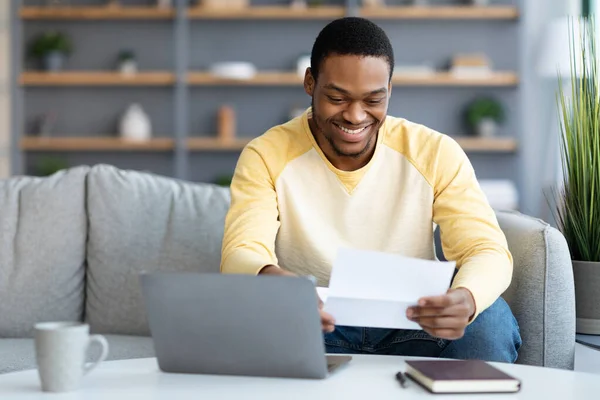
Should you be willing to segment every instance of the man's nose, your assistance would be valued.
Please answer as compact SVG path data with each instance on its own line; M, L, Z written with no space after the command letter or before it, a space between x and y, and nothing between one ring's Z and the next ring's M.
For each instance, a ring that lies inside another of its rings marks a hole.
M352 124L357 125L361 124L366 118L366 113L363 108L360 102L352 102L344 112L342 115L345 120Z

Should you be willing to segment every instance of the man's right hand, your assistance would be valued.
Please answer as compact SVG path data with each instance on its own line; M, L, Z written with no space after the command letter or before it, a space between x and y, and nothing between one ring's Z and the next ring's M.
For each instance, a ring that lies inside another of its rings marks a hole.
M317 293L318 302L318 306L321 320L322 330L327 333L333 332L335 328L335 321L333 317L329 314L323 311L323 303ZM292 273L274 265L267 265L258 273L261 275L269 275L292 276L297 276L296 274Z

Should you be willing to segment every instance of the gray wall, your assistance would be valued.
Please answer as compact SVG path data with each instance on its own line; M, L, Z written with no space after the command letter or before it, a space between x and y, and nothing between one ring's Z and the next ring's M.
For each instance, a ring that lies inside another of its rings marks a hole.
M543 154L547 154L549 114L553 105L553 89L539 82L533 69L539 37L545 22L565 9L563 0L499 0L493 4L513 4L520 7L521 17L516 21L377 21L388 33L393 43L398 64L430 61L437 66L445 65L453 54L461 52L486 52L497 69L515 70L520 74L521 84L515 88L451 88L395 87L389 114L408 118L453 136L465 134L460 117L464 105L478 94L492 95L503 101L509 117L499 134L519 139L519 150L513 154L469 153L480 178L508 178L518 183L524 212L540 215L540 183L545 167ZM309 52L315 37L326 21L193 21L189 22L189 42L186 47L190 70L204 69L215 61L248 60L265 69L293 69L298 55ZM119 114L129 102L139 101L149 113L157 136L169 136L178 133L174 105L177 96L175 88L25 88L24 93L24 119L28 127L37 115L50 109L59 114L56 130L62 134L87 135L113 133ZM69 69L111 69L120 48L133 48L137 52L141 70L175 70L177 50L173 21L26 21L23 25L23 37L27 40L44 28L59 28L71 34L76 50L68 65ZM216 131L216 111L220 104L230 104L236 109L239 136L255 137L273 125L286 121L290 108L307 106L310 100L301 87L194 87L186 89L186 113L190 136L211 135ZM171 175L175 173L173 166L174 156L170 153L102 153L65 154L71 164L104 162ZM188 179L199 181L209 181L220 175L232 172L239 153L235 152L190 152ZM30 172L39 154L27 153L25 164ZM286 4L287 0L253 0L253 4ZM78 4L100 4L102 0L70 0ZM127 4L148 4L150 0L122 0ZM44 3L40 0L25 0L28 5ZM387 0L388 4L400 4L405 2ZM448 0L435 3L458 3ZM344 4L342 0L328 3Z

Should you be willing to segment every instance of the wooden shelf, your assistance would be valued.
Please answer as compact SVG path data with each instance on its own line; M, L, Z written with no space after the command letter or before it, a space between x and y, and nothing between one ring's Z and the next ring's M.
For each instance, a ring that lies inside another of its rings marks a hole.
M114 7L102 6L77 6L35 7L21 7L20 14L22 19L30 20L43 19L66 20L98 20L173 19L175 15L175 10L171 8L164 9L150 6L118 6ZM519 18L518 8L510 6L491 6L487 7L465 6L434 6L428 7L406 6L391 6L387 7L361 7L360 16L376 19L489 19L507 20ZM343 17L346 12L344 7L338 6L309 7L305 9L294 9L288 6L255 6L240 9L222 8L192 7L188 10L188 17L192 19L295 19L299 20L318 19L332 19Z
M219 77L207 72L190 72L188 75L188 83L191 85L238 85L242 86L246 85L265 86L271 85L275 86L280 85L303 85L303 79L294 72L265 72L257 73L256 76L250 79L228 79Z
M193 7L189 9L188 14L189 18L194 19L295 19L299 20L318 19L333 19L345 16L345 8L340 6L309 7L304 9L295 9L288 6L256 6L238 9L232 8L210 8L199 6L201 7Z
M21 74L20 80L20 84L26 86L132 86L163 86L175 84L175 78L174 74L167 72L140 72L131 76L122 74L118 72L96 72L74 71L72 72L58 72L54 73L44 72L26 72Z
M430 76L414 75L394 75L392 81L394 85L403 86L512 86L518 85L518 78L515 73L507 72L497 72L493 73L488 76L476 77L458 77L446 72L441 72ZM188 74L188 84L193 85L270 86L280 86L303 85L303 79L294 72L265 72L257 73L255 77L250 79L227 79L218 77L206 72L192 72Z
M494 138L461 137L456 137L455 139L466 152L514 152L517 148L517 141L511 137L505 138L498 137Z
M427 76L425 75L395 74L392 79L393 84L401 86L483 86L488 87L493 86L497 87L508 86L516 86L519 82L518 76L512 72L502 72L493 72L485 76L474 76L468 77L464 76L456 76L449 72L440 72Z
M198 151L203 150L226 151L237 151L241 150L249 143L251 139L247 139L239 138L232 141L223 141L217 138L209 137L192 137L188 139L187 144L188 149L193 151L194 150Z
M455 139L466 152L514 152L517 148L517 141L511 137L503 138L499 137L495 138L457 137ZM198 138L190 138L188 141L188 148L191 150L241 150L248 144L251 139L243 139L239 138L230 143L225 143L216 138L211 138L202 137Z
M128 151L166 151L174 149L174 143L172 139L166 138L156 138L145 141L132 141L114 137L51 137L47 138L33 137L26 137L21 140L20 145L21 149L29 151Z
M117 72L94 72L74 71L53 73L43 72L24 72L20 78L20 84L24 86L167 86L176 83L174 74L167 72L140 72L131 76L124 75ZM394 85L403 86L483 86L491 87L514 86L518 84L519 80L516 74L509 72L495 72L488 76L476 77L458 77L446 72L441 72L430 76L414 75L394 75L392 81ZM303 84L303 79L294 72L262 72L250 79L228 79L215 76L208 72L190 72L188 76L188 84L194 85L257 86L299 86Z
M391 6L387 7L361 7L359 15L366 18L377 19L439 19L462 20L468 19L481 20L508 20L517 19L519 16L518 8L511 6L488 6L484 7L470 6Z
M32 137L26 137L21 140L20 146L22 150L31 151L158 151L166 151L174 149L174 140L169 138L156 138L140 142L121 139L114 137L52 137L48 138ZM517 148L517 141L512 138L485 138L457 137L456 140L466 152L514 152ZM190 137L187 141L187 148L191 151L240 151L250 142L251 138L239 138L229 142L223 141L215 137Z
M172 19L175 15L174 9L166 9L148 6L123 7L117 6L57 6L53 7L48 6L44 7L22 7L20 11L21 19L32 20L40 19L61 20L133 20L137 19L141 20L154 19Z

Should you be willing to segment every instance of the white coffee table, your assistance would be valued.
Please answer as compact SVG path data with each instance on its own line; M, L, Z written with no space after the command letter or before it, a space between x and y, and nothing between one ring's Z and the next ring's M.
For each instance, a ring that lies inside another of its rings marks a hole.
M404 400L429 398L433 396L410 380L406 388L402 388L394 377L397 370L404 370L404 358L388 356L355 356L350 364L324 380L310 380L199 375L167 374L160 371L154 358L106 362L85 378L79 391L63 394L50 394L41 392L36 369L0 375L0 399L21 400L46 399L101 399L120 400L143 399L164 400L245 399L277 400L286 399L361 399L383 399ZM597 399L600 394L600 375L518 365L494 364L503 370L523 380L522 390L519 394L493 395L443 395L444 400L455 399L542 399L546 400L553 399Z

